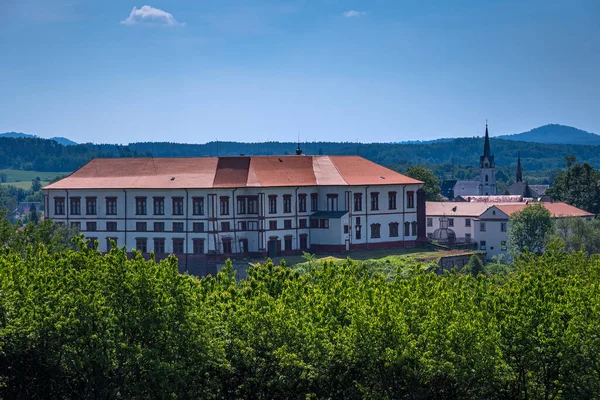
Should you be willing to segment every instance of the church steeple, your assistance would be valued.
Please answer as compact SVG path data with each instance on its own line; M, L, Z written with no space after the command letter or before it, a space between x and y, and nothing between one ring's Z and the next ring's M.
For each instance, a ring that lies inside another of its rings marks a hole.
M298 140L297 148L296 151L296 155L302 155L302 151L300 147L300 141Z
M487 155L488 159L491 155L491 152L489 139L488 126L487 119L486 121L485 140L484 147L484 151L483 156L486 157Z
M522 182L522 173L520 155L520 151L518 154L518 159L516 177L516 181L518 182Z

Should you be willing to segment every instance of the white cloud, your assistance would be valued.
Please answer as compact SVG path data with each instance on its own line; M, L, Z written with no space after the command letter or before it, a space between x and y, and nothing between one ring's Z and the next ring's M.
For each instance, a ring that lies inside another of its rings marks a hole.
M146 5L145 5L140 8L133 7L133 8L128 18L120 22L129 25L146 23L173 26L184 25L184 23L177 22L171 13Z
M362 12L354 10L350 10L343 13L341 14L345 17L349 18L362 16L366 15L366 12Z

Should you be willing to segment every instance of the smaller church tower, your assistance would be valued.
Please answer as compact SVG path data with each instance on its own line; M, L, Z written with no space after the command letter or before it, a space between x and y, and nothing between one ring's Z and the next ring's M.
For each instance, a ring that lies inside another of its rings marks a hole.
M480 156L480 176L479 195L496 195L495 166L494 157L491 151L489 139L488 125L486 120L485 140L484 145L484 151L482 156Z
M520 151L518 154L518 159L516 177L516 182L522 182L522 172L520 156Z

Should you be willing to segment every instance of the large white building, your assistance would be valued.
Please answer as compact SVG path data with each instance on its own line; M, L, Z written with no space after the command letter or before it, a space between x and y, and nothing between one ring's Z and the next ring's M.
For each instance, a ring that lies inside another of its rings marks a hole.
M323 253L389 247L410 247L425 236L425 195L420 182L357 156L269 156L201 158L124 158L94 159L69 176L44 188L46 217L59 222L76 226L88 237L99 241L99 251L107 251L113 242L128 249L135 248L145 253L153 252L158 256L171 253L180 255L180 269L200 273L205 272L204 266L213 261L232 256L275 256L306 251Z

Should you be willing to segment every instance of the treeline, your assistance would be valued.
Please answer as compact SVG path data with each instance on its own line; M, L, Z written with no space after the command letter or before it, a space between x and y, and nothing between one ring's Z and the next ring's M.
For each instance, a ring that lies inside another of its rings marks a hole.
M204 144L180 144L163 142L135 143L127 145L97 144L84 144L69 146L63 146L52 140L24 138L0 138L0 168L7 168L46 171L73 171L94 157L162 157L207 156L268 155L295 154L297 144L288 142L245 143L231 142L211 142ZM481 138L463 138L445 142L439 142L416 144L395 144L383 143L361 144L346 142L314 142L301 144L304 153L315 155L359 155L383 165L425 165L470 166L477 167L483 146ZM498 167L516 168L517 154L520 152L525 173L542 170L557 170L564 167L564 157L569 154L576 156L578 160L585 161L596 167L600 167L600 147L594 146L561 145L519 142L496 139L491 139L491 145ZM460 171L455 171L458 178L469 178L468 172L461 176Z
M218 276L199 279L178 273L174 257L157 263L143 259L139 253L130 258L119 248L104 256L79 241L80 250L47 251L44 245L30 246L24 255L7 247L0 256L0 397L15 399L145 399L149 398L216 399L273 399L361 398L416 399L437 398L492 399L550 399L595 398L600 392L600 339L600 259L579 253L570 254L555 246L541 257L527 255L514 264L515 272L491 276L453 273L424 273L422 268L397 266L401 272L391 280L371 271L367 263L316 264L303 274L269 263L249 269L247 280L237 281L228 265Z

